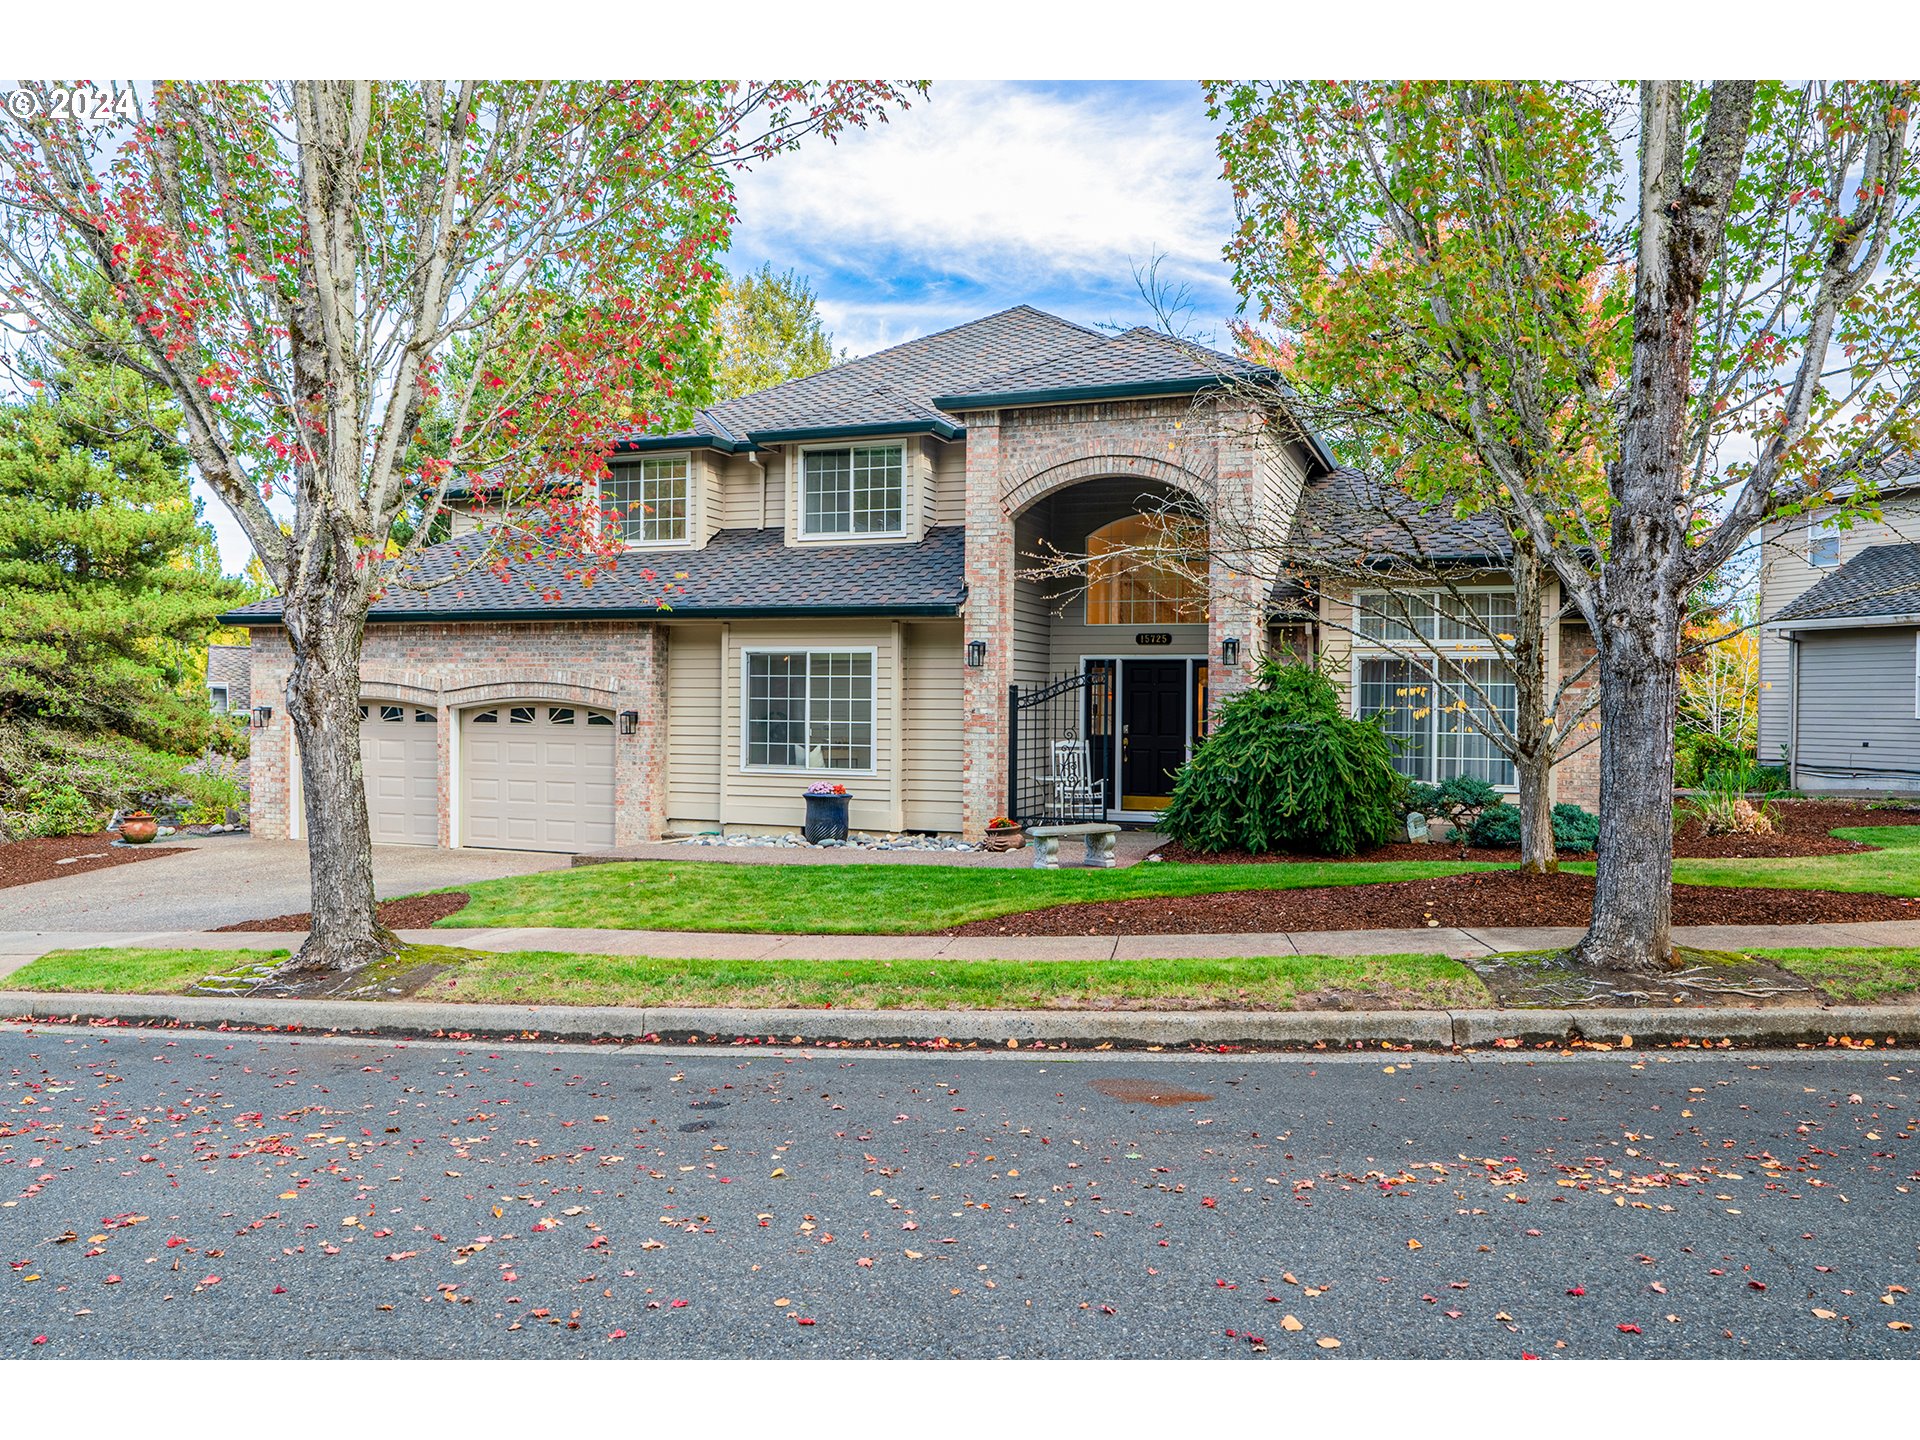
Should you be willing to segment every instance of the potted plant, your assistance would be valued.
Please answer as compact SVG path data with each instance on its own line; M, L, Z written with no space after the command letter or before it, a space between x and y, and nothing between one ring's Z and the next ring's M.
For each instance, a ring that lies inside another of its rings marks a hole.
M995 816L988 823L984 843L985 848L990 851L1005 851L1023 848L1026 841L1023 823L1006 816Z
M827 840L846 841L848 834L848 813L851 797L845 786L838 783L820 781L809 785L804 793L806 808L803 835L808 842L817 844Z
M120 838L128 844L145 844L154 841L158 831L158 820L147 811L137 810L123 817L119 829Z

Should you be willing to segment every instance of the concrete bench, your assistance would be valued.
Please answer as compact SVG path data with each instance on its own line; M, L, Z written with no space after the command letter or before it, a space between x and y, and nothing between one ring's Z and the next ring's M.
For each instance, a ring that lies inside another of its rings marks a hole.
M1091 867L1114 868L1116 864L1116 839L1120 826L1110 823L1084 823L1080 824L1031 827L1027 833L1035 844L1034 867L1042 869L1059 869L1058 857L1061 838L1083 837L1085 842L1085 864Z

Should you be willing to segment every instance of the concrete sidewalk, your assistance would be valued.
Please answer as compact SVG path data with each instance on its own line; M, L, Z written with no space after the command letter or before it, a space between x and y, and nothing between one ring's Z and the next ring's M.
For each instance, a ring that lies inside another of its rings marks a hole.
M544 928L440 928L399 931L407 941L503 952L542 951L645 956L669 959L773 959L1120 960L1174 958L1253 958L1284 955L1444 954L1456 958L1566 947L1581 938L1582 928L1435 928L1420 929L1224 934L1058 937L1000 937L920 935L795 935ZM296 932L96 931L0 931L0 977L52 950L91 947L245 949L294 948L305 938ZM1674 938L1681 944L1715 950L1920 946L1920 920L1834 925L1675 927Z

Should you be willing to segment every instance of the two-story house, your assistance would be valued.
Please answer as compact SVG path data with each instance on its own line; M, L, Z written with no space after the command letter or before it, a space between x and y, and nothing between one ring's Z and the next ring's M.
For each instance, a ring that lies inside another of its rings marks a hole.
M546 570L506 582L481 569L427 592L395 588L372 608L364 642L362 754L376 842L592 851L684 832L793 830L807 783L843 782L856 830L978 835L994 814L1075 811L1150 822L1215 706L1275 647L1337 657L1356 707L1387 711L1409 774L1436 781L1463 769L1506 784L1511 767L1448 723L1417 667L1355 627L1276 613L1274 580L1216 557L1201 575L1098 560L1129 553L1161 502L1184 494L1284 528L1342 486L1329 454L1275 402L1220 383L1239 361L1197 353L1146 330L1104 335L1024 305L713 407L681 434L636 436L617 447L598 502L619 517L628 556L589 588ZM226 617L252 631L254 833L298 836L302 820L294 739L281 704L290 655L271 600ZM1094 557L1079 584L1035 578L1030 558L1052 550ZM1569 767L1562 797L1592 803L1591 759ZM429 554L430 569L472 540L458 535ZM669 610L646 570L676 581ZM1435 634L1457 624L1436 602Z
M1761 764L1787 763L1792 785L1809 791L1920 791L1920 457L1904 456L1881 467L1873 477L1880 515L1852 517L1843 529L1837 505L1770 522L1763 529L1760 592L1761 631L1757 753Z

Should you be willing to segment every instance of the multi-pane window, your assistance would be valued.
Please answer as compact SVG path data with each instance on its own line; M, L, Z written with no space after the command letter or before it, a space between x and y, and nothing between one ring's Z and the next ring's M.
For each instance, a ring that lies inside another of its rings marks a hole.
M802 503L803 534L810 536L876 534L897 534L903 530L904 504L904 452L901 445L810 450L803 452Z
M1815 568L1830 568L1840 564L1840 537L1839 532L1809 516L1806 533L1808 566Z
M601 483L601 508L613 517L609 522L628 546L686 542L689 525L689 462L685 456L650 457L616 465Z
M1517 620L1512 592L1478 591L1457 593L1364 594L1355 598L1357 647L1360 651L1358 709L1360 716L1381 716L1386 734L1396 742L1395 767L1413 779L1436 785L1456 775L1470 775L1504 787L1515 784L1515 767L1488 735L1513 728L1517 718L1517 692L1509 666L1501 659L1484 657L1496 639L1512 637ZM1373 643L1440 652L1415 656L1365 654Z
M745 759L746 766L788 769L865 771L874 764L874 654L869 651L747 651L744 705Z
M1102 526L1088 537L1087 625L1150 625L1203 622L1207 619L1206 534L1196 526L1192 534L1159 516L1130 515Z

